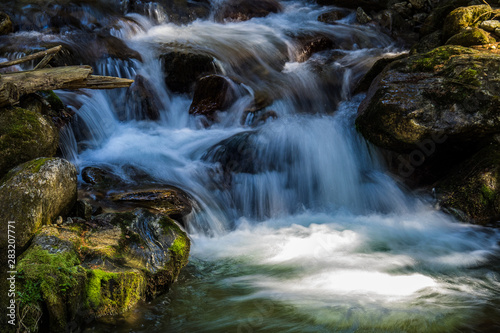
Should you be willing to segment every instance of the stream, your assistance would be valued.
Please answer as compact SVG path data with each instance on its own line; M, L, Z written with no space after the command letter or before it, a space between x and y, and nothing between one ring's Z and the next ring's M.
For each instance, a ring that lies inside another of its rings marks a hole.
M433 198L413 194L390 176L378 151L356 132L354 125L357 109L364 96L352 94L354 86L379 57L405 52L390 38L370 25L356 25L354 12L331 26L316 19L329 9L304 1L281 1L283 12L241 22L216 23L213 16L184 25L169 23L161 8L151 6L149 15L127 14L114 25L112 34L140 53L143 61L108 58L96 64L94 73L132 78L139 74L151 83L151 93L161 102L159 120L145 120L140 104L130 100L123 89L113 91L57 92L76 113L71 126L64 128L61 144L63 155L82 169L89 166L104 168L132 183L137 170L146 175L148 183L174 185L186 191L196 203L193 212L184 221L192 242L190 262L168 293L123 315L88 323L83 332L460 332L494 332L500 328L500 234L497 230L459 223L434 207ZM159 54L177 44L216 56L218 72L233 79L238 98L227 111L218 114L219 120L207 127L202 117L188 114L192 98L185 94L173 93L166 87ZM335 49L316 53L305 62L296 62L300 47L296 36L324 34L337 41ZM272 96L272 104L264 108L277 116L258 122L245 112L260 90ZM62 33L42 37L55 40L69 38ZM221 161L237 163L233 169L225 168ZM212 0L216 8L222 1Z

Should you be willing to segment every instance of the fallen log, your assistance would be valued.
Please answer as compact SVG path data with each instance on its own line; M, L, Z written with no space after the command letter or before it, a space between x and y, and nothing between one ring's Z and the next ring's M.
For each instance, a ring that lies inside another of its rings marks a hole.
M4 68L16 65L42 57L46 57L50 55L54 55L62 49L61 45L55 47L26 56L21 58L10 61L0 63L0 68ZM46 60L45 59L46 63L42 66L38 65L37 67L39 68L45 66L47 62L51 60L51 56L48 61Z
M93 89L109 89L129 87L134 80L112 77L91 75L93 69L89 66L67 66L65 67L47 68L35 70L18 72L7 73L0 76L0 106L3 106L15 104L21 96L41 90L72 89L86 88Z

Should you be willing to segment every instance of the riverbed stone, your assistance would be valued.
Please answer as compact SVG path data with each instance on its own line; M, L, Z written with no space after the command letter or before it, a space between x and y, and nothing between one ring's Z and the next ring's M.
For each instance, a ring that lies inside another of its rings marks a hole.
M195 87L193 100L190 106L189 111L190 114L201 115L212 121L216 120L216 111L225 111L236 101L237 97L236 84L228 78L221 75L209 75L203 77L198 80Z
M16 229L16 245L19 250L25 248L32 237L43 225L50 224L59 216L69 212L76 200L77 186L76 169L74 165L64 159L56 158L39 158L23 164L11 170L2 180L0 187L0 229L0 233L7 234L7 221L15 221ZM6 248L6 238L1 239L0 248Z
M51 157L56 153L59 137L58 132L52 122L37 112L17 107L0 109L0 176L4 175L12 168L22 163L38 157Z
M479 28L490 32L494 32L496 30L494 29L500 28L500 21L496 20L487 20L480 23Z
M217 73L217 67L215 64L215 59L210 55L202 53L194 53L187 51L170 51L160 56L164 67L165 79L165 83L170 90L177 93L188 93L192 92L197 79L206 75Z
M470 29L465 29L454 35L447 40L445 44L448 45L459 45L468 47L469 46L489 44L495 42L495 39L491 37L489 33L483 29L477 28L468 28Z
M500 91L499 75L500 57L494 53L452 45L440 47L426 54L416 55L390 63L372 84L365 99L360 105L356 125L359 131L369 140L379 146L393 151L408 152L418 148L418 144L435 136L446 136L448 144L476 144L491 137L500 132L500 120L497 115Z
M449 38L458 33L463 29L469 27L477 27L482 21L489 20L491 16L492 8L488 5L474 5L476 6L460 7L455 9L448 14L445 19L443 29L443 33L445 38Z
M150 300L160 293L167 291L187 263L190 245L189 238L174 221L162 214L154 214L141 210L123 213L108 213L94 217L90 220L78 220L58 226L45 226L34 239L29 249L19 258L18 271L18 280L21 287L19 296L22 301L20 309L24 310L41 309L40 318L49 328L51 332L66 332L79 326L82 321L97 317L120 314L138 305L141 300ZM31 321L32 329L36 330L35 323Z
M283 8L279 1L273 0L256 0L252 1L240 0L229 0L224 3L219 11L216 15L216 19L221 22L228 21L245 21L255 17L264 17L272 13L276 13L281 12Z
M435 185L438 202L441 208L446 212L450 213L463 221L486 225L498 226L498 221L500 217L500 145L496 142L487 146L471 157L457 166Z
M10 18L6 13L2 12L0 12L0 35L5 35L10 33L13 31L13 27L12 22Z

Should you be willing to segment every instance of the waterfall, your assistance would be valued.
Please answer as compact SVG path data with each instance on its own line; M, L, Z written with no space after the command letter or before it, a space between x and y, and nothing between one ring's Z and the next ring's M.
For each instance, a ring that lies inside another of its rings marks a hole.
M377 149L365 141L353 128L357 109L364 95L352 96L354 85L380 56L402 52L389 37L372 27L357 25L352 14L331 26L316 19L329 9L304 1L282 1L283 12L243 22L216 23L213 16L182 25L169 22L153 2L142 15L127 13L113 27L112 34L141 55L141 60L102 59L95 68L97 74L134 78L148 94L147 99L132 91L57 92L76 113L71 126L62 132L62 153L81 169L90 166L104 167L128 182L130 166L148 175L152 184L171 184L184 190L194 199L194 211L184 220L193 243L190 265L170 294L130 316L130 321L113 324L124 331L285 332L354 331L401 332L473 330L477 325L489 325L488 317L499 318L500 278L498 267L500 232L460 223L433 208L431 199L412 194L389 175ZM189 114L192 94L172 91L166 84L160 55L180 48L214 57L214 71L230 79L236 98L215 122ZM303 49L299 38L321 35L334 41L334 47L300 60ZM270 101L257 112L248 112L257 96L265 95ZM156 114L150 115L144 102L153 103ZM105 331L110 328L103 324L90 331Z

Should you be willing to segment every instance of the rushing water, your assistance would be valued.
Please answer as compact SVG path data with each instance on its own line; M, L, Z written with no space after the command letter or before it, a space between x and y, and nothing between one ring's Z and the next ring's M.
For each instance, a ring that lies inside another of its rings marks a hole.
M149 17L131 13L114 25L111 33L142 54L143 61L109 59L96 64L96 73L134 78L139 73L151 83L152 93L160 104L160 120L145 121L140 106L123 91L74 93L60 92L61 97L77 111L73 126L65 129L62 135L62 152L82 169L87 166L105 167L129 182L134 182L130 166L147 174L152 182L175 185L187 191L197 202L195 210L185 221L193 242L190 263L170 293L123 316L87 326L86 332L352 332L406 332L497 331L500 325L499 233L495 230L460 224L435 209L430 198L420 198L406 191L386 173L376 150L365 142L353 129L356 110L363 96L351 96L353 85L379 56L400 51L387 36L370 27L356 25L352 14L335 25L322 24L316 18L326 10L308 2L283 1L284 12L244 22L220 24L211 19L180 25L169 23L160 7L149 5ZM200 118L189 115L190 97L172 93L166 88L158 56L174 44L215 55L220 72L234 79L241 96L227 112L219 114L220 121L205 129ZM336 39L339 49L319 53L303 63L295 62L300 48L294 36L320 34ZM258 90L267 92L275 101L265 110L273 110L278 117L254 126L242 125L241 118ZM244 147L235 155L225 155L232 147ZM222 155L223 162L237 164L232 168L220 164ZM66 35L42 37L65 40Z

